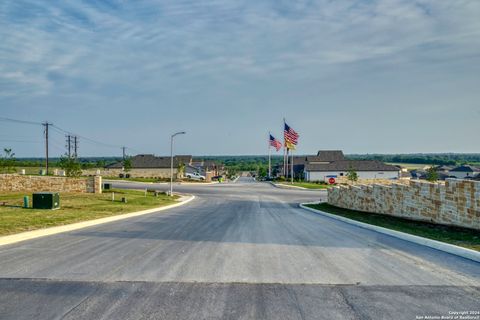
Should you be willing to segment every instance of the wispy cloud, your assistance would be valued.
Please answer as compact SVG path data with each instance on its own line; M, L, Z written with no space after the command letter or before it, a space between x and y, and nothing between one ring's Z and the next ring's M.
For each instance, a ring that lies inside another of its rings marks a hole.
M209 91L212 86L248 87L250 79L265 81L270 86L283 86L287 78L290 83L334 79L338 74L382 70L431 67L455 60L466 68L474 58L478 63L480 48L480 2L476 0L447 1L429 0L414 0L278 1L198 1L186 0L164 1L151 0L131 1L112 0L108 1L4 0L0 6L0 99L8 99L9 103L29 97L54 99L59 96L69 96L91 101L105 101L122 97L133 100L148 96L155 100L183 96L189 92Z
M455 47L457 53L471 54L480 50L480 23L478 19L479 1L463 1L457 2L384 0L380 1L298 1L275 1L255 5L251 1L228 4L222 1L179 1L101 2L71 2L5 1L0 10L2 43L0 47L2 75L3 81L15 81L11 74L23 75L37 80L33 93L45 94L54 89L55 80L49 76L52 71L65 74L63 80L82 78L86 81L99 84L112 80L118 81L118 74L158 72L166 71L169 76L198 72L207 75L232 71L242 73L269 73L286 69L320 67L324 65L347 63L377 58L385 58L400 53L408 53L428 44ZM19 88L32 83L17 76ZM405 59L416 57L414 52L406 55ZM2 90L3 94L15 94L15 92Z

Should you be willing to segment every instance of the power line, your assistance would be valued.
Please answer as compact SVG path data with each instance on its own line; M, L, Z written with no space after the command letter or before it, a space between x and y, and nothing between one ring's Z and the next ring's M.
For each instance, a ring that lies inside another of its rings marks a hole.
M95 144L101 145L106 147L115 148L120 148L123 146L117 145L109 144L83 136L63 129L55 125L51 126L65 134L71 134L78 137Z
M0 117L0 121L12 122L25 124L36 125L42 125L42 123L38 122L27 121L23 120L13 119L12 118Z
M74 155L77 156L78 142L77 138L81 138L88 143L94 144L110 148L122 149L122 153L125 157L126 149L133 151L139 154L143 152L127 146L116 145L104 142L73 133L67 130L61 128L51 123L45 122L44 123L38 122L28 121L10 118L4 117L0 117L0 121L12 122L17 123L33 125L41 125L45 127L45 135L46 157L46 166L48 170L48 139L49 141L48 133L49 129L52 129L63 135L64 134L70 135L73 140L75 152Z
M0 142L7 142L24 143L44 143L41 141L35 140L37 141L29 140L21 140L5 139L0 139Z

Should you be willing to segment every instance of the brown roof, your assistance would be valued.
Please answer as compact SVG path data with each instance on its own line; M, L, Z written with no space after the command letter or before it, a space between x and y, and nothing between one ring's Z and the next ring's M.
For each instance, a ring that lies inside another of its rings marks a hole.
M317 156L307 156L307 161L310 162L329 162L345 160L344 153L340 150L322 150L318 151Z
M305 165L305 171L347 171L353 168L356 171L401 171L398 167L392 165L388 165L384 163L379 161L369 160L344 160L340 161L336 161L326 164L309 164Z
M302 156L294 156L293 159L293 164L296 165L304 165L311 164L317 162L331 162L339 160L345 160L344 156L342 151L319 151L317 155L315 156L304 155ZM291 160L289 156L289 164Z

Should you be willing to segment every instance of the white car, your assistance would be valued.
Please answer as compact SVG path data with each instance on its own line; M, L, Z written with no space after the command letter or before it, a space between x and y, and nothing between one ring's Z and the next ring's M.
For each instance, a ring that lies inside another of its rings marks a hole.
M205 176L201 175L198 173L196 172L192 172L194 173L187 173L186 176L188 179L199 180L205 181L204 180L206 179Z

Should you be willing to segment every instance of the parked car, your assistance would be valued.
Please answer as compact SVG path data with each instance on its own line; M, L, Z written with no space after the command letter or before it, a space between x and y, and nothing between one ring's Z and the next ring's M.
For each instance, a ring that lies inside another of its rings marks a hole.
M200 173L194 172L192 173L187 173L186 176L188 179L197 180L205 181L204 180L206 179L205 176L198 174Z

